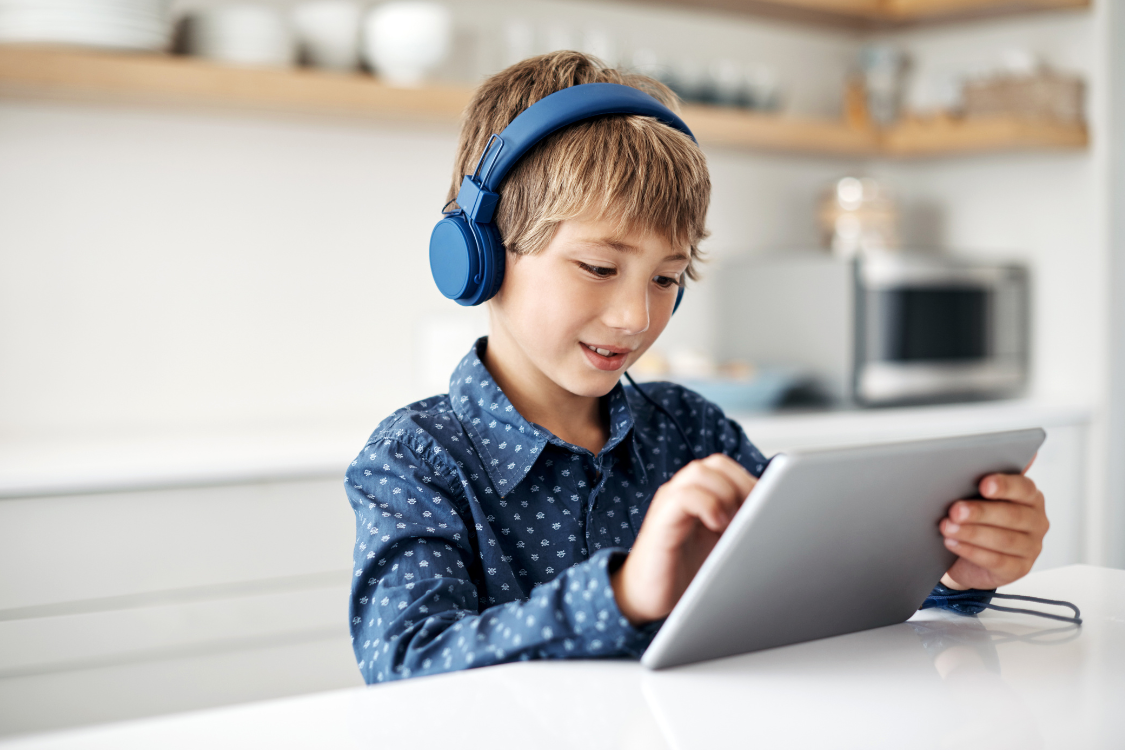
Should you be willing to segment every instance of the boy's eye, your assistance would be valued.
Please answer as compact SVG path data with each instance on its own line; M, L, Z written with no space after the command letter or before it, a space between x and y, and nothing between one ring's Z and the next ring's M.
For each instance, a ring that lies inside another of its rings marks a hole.
M594 266L580 262L577 264L584 270L600 278L607 278L615 274L615 269L611 268Z
M677 279L665 276L656 276L654 279L655 283L662 288L668 288L672 286L677 286L679 282Z

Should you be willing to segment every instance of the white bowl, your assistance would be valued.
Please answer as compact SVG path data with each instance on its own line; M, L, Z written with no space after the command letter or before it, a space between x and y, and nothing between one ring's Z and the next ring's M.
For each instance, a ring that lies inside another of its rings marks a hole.
M298 41L307 62L316 67L340 70L353 70L359 65L359 34L362 11L359 3L352 0L314 0L298 4L293 11L294 27Z
M370 11L364 21L363 54L368 63L390 85L402 87L416 87L421 85L429 72L443 61L449 52L452 39L452 20L449 10L442 4L420 0L397 0L379 6Z

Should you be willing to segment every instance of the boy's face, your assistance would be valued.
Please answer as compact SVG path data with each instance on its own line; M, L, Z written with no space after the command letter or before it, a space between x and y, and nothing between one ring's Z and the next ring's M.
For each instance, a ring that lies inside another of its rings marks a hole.
M674 248L666 236L636 231L616 235L612 224L603 220L577 219L562 221L549 245L536 255L509 256L504 281L492 304L492 331L490 337L490 355L499 355L508 374L519 378L522 387L539 391L548 397L553 385L577 396L599 397L609 392L627 369L652 345L669 321L678 291L677 284L689 264L687 249Z

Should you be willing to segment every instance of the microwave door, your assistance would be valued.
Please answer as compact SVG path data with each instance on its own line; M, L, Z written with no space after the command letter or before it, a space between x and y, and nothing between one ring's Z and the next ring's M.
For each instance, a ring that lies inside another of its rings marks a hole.
M1017 387L1023 380L1023 365L1002 353L1011 349L1012 292L1000 284L943 283L931 281L923 284L884 285L862 289L857 348L856 393L859 401L872 404L992 395Z
M980 361L989 356L988 328L990 292L982 287L944 287L910 288L872 291L873 300L875 335L871 340L875 360L893 363L925 362L946 363Z

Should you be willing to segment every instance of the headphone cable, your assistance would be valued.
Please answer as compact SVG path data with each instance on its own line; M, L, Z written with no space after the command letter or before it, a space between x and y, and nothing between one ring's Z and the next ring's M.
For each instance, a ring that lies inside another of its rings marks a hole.
M667 416L683 439L688 450L694 460L698 460L699 458L688 437L686 432L675 417L666 409L649 396L636 382L626 370L624 376L636 391L657 410Z

